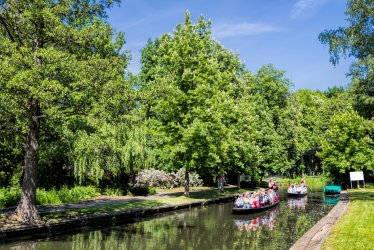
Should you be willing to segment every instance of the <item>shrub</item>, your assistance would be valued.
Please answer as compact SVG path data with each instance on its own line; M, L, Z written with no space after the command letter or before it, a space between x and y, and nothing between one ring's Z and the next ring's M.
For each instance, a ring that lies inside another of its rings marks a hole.
M105 188L102 192L102 194L110 196L120 196L124 195L124 194L123 190L122 190L118 188Z
M59 195L60 198L63 203L70 202L74 202L82 200L91 198L100 194L97 189L96 187L90 186L76 186L70 189L66 187L64 187L60 190L58 191Z
M179 187L185 185L185 169L181 167L175 174L174 172L170 173L162 170L157 170L153 169L140 171L140 172L136 178L136 182L133 187L149 187L170 188ZM190 187L202 186L203 182L199 175L195 173L190 173Z
M148 170L142 170L138 175L135 180L136 180L134 187L153 187L168 188L172 188L173 186L173 177L168 173L162 170L159 170L152 169Z
M174 187L177 187L184 186L186 182L185 179L185 168L180 168L175 174L173 173L171 174L175 176L174 179L175 179L174 183L175 183ZM203 185L203 181L202 180L198 174L193 172L190 172L189 175L189 185L192 187L202 186Z
M41 205L54 204L61 204L62 202L59 195L58 191L57 191L54 189L46 191L47 190L41 189L37 189L36 202Z
M133 186L135 187L131 187L130 190L131 193L136 196L137 195L149 195L149 194L151 195L156 193L156 189L154 187L140 186Z
M18 203L20 199L20 189L16 188L11 188L9 189L5 188L1 188L0 191L0 206L1 208L8 207L16 206Z

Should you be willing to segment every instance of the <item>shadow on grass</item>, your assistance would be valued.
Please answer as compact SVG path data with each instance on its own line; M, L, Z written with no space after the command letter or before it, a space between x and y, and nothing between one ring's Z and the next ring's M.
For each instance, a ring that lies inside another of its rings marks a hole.
M140 208L146 208L158 206L165 204L156 200L145 200L143 201L139 201L130 203L122 204L117 204L105 206L96 207L92 208L85 208L67 211L61 211L50 213L46 213L41 215L43 220L53 220L60 219L68 217L77 216L97 214L103 214L107 213L133 209Z
M349 196L351 200L369 201L374 201L374 189L372 188L367 188L365 189L350 189L348 190Z

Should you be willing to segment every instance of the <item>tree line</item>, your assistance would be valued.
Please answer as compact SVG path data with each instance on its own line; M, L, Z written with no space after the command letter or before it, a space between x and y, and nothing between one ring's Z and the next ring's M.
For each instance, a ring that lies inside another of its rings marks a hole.
M323 32L320 36L321 42L329 45L333 63L338 63L339 55L346 53L358 59L352 68L352 85L347 88L335 87L324 92L307 90L292 91L292 83L284 72L271 65L265 65L254 73L248 71L240 59L240 55L225 48L211 36L211 22L200 17L195 24L187 11L183 23L177 24L174 30L148 42L141 52L141 73L134 75L126 69L131 55L125 48L124 33L114 31L108 23L106 10L118 2L110 0L92 1L53 0L19 1L5 0L0 2L0 179L2 187L21 184L22 194L16 213L23 220L34 222L40 220L35 204L36 186L48 188L76 184L127 187L141 169L152 168L174 171L185 167L185 195L189 194L188 176L191 171L204 175L220 175L226 173L246 173L259 180L269 174L299 175L309 171L324 171L335 176L352 169L374 170L373 73L373 7L371 1L353 0L348 2L347 14L352 26Z

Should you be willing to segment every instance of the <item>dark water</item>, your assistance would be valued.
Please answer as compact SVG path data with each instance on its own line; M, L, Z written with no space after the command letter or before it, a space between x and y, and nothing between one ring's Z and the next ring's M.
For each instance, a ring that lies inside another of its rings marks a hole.
M279 206L265 212L249 215L235 215L231 214L232 203L214 205L167 213L155 217L142 220L133 224L121 225L98 230L93 229L71 235L58 236L36 241L28 241L12 243L0 246L1 249L128 249L238 249L289 249L296 240L300 237L331 209L332 205L324 202L324 196L320 193L314 193L302 198L287 198L283 190L281 193L281 202Z

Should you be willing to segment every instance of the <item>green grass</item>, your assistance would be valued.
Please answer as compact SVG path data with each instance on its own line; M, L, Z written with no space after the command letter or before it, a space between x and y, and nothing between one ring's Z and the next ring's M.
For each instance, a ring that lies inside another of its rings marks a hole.
M91 198L99 195L98 189L92 186L76 186L71 188L64 187L59 190L54 189L48 190L38 188L36 196L37 196L37 204L43 205L56 204L60 204L70 202L76 202L82 200ZM21 189L19 188L0 188L0 208L11 207L17 205L20 199Z
M77 216L93 214L114 212L121 211L138 208L147 208L159 206L169 204L177 204L186 202L197 201L202 201L215 198L223 197L228 195L237 194L249 190L234 188L236 189L227 189L221 193L217 190L205 190L198 192L194 192L190 193L190 197L186 197L182 195L178 195L174 196L173 195L166 197L161 197L157 199L153 200L149 200L133 202L124 204L117 204L99 207L93 208L85 208L65 211L61 212L49 213L41 214L43 221L53 221L65 218L71 216Z
M303 178L305 179L305 180L309 189L313 191L322 191L324 186L328 183L328 179L326 177L322 176L307 176ZM292 179L288 178L276 179L277 182L281 185L288 185L288 183L295 183L299 184L301 181L302 177L297 177L299 178Z
M364 189L352 189L348 191L351 201L346 212L339 221L333 228L328 238L323 245L323 249L374 249L374 188L368 188Z

